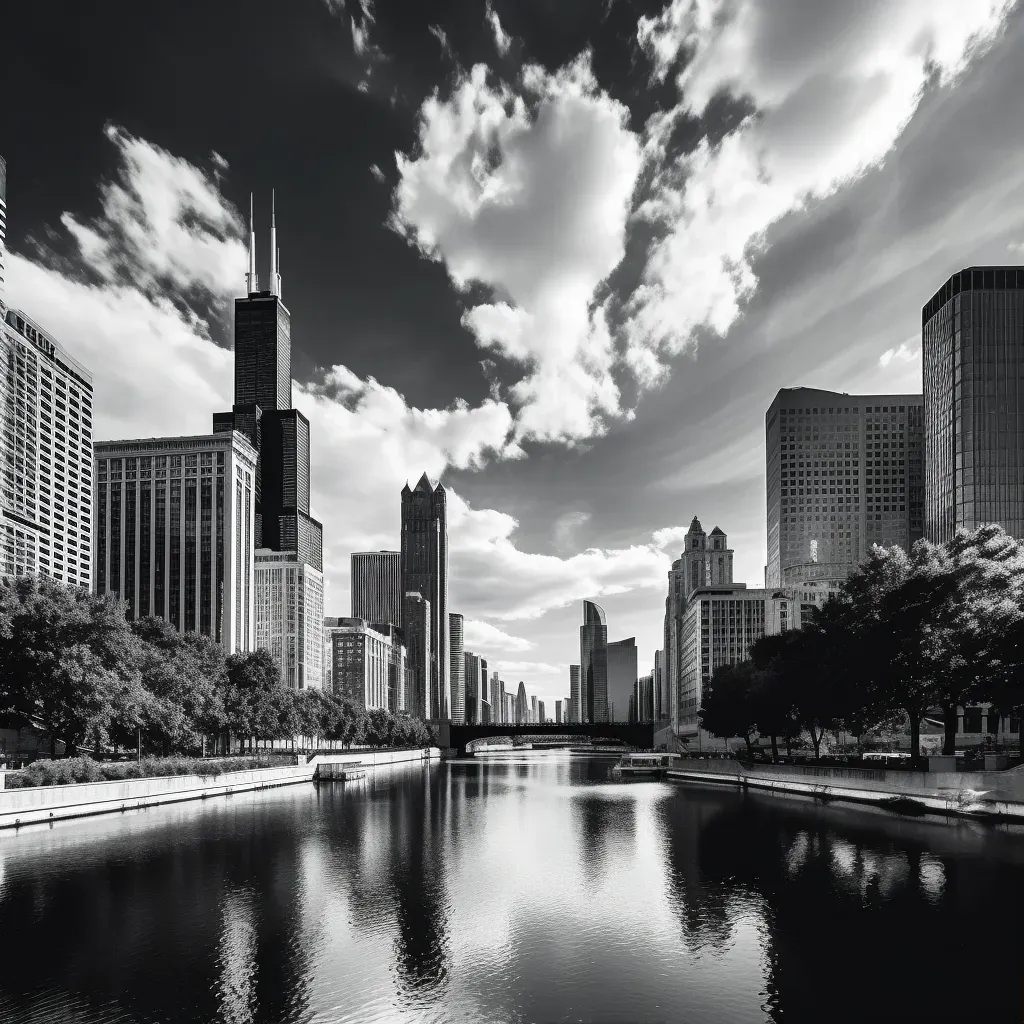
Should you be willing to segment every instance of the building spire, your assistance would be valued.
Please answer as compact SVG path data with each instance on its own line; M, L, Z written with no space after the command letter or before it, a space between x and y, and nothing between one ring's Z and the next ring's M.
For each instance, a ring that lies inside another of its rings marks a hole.
M279 267L279 249L277 245L275 190L272 189L272 210L270 287L271 294L281 297L281 277Z
M250 232L249 249L248 253L249 257L249 265L246 280L247 291L250 295L258 290L258 280L256 270L256 247L253 212L253 196L250 192Z

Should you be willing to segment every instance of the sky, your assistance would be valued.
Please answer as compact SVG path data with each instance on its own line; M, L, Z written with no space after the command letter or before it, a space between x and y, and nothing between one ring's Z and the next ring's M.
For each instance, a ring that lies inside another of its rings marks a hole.
M739 582L762 586L765 559L764 414L780 387L806 386L855 393L920 392L920 308L951 273L969 265L1019 263L1024 247L1024 15L1015 0L603 0L267 0L88 5L59 0L6 11L0 151L8 161L8 304L23 309L95 373L97 440L209 432L213 412L231 406L231 299L243 293L249 196L254 193L259 271L266 281L271 190L275 189L284 299L292 314L294 402L312 422L312 512L324 523L325 614L349 614L349 552L399 547L400 489L425 471L449 489L450 609L465 614L467 644L506 680L552 702L567 695L585 597L606 608L610 640L636 637L642 674L660 646L667 572L692 517L729 535Z

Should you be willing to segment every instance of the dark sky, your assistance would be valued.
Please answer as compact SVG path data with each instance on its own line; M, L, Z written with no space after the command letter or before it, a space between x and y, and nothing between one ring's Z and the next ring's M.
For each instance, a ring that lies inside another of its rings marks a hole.
M9 304L22 305L92 367L109 437L205 430L230 381L228 299L243 288L242 224L255 193L260 270L266 274L270 192L276 190L284 295L293 315L293 374L313 425L314 503L325 528L329 615L347 613L347 552L398 545L398 490L425 469L454 487L452 605L475 624L467 630L479 651L548 697L560 696L578 645L579 599L592 596L606 604L612 637L637 635L644 667L660 640L664 572L692 516L729 533L740 579L758 586L764 561L763 414L779 387L804 385L866 393L920 390L919 308L951 272L973 263L1018 262L1024 241L1024 74L1019 10L940 0L866 1L736 0L712 26L689 19L690 0L498 0L486 2L283 0L146 3L19 3L6 12L0 150L8 160ZM504 301L523 333L489 344L462 317ZM593 327L595 310L607 310L609 341ZM473 66L486 65L486 85L471 86Z

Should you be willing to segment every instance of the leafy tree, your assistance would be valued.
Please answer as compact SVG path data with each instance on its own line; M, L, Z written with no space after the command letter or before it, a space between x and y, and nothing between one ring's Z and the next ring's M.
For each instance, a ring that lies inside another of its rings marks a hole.
M243 741L248 738L251 751L254 738L279 738L282 731L281 713L284 702L282 691L287 692L281 683L279 669L268 651L262 649L227 657L223 701L226 727L229 735L234 735Z
M752 752L752 738L757 730L754 703L752 698L755 670L752 662L747 661L734 665L722 665L716 669L709 683L704 686L702 704L699 714L701 726L713 735L723 738L739 737L745 741L748 753Z

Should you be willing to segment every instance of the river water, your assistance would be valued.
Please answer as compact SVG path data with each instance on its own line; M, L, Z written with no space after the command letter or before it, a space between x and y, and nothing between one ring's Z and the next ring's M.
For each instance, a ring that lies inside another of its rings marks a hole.
M0 834L0 1021L56 1024L370 1022L586 1022L921 1021L1020 1021L1024 974L1024 835L1019 830L894 817L884 812L670 783L612 781L610 760L541 751L379 770L361 782L287 788Z

